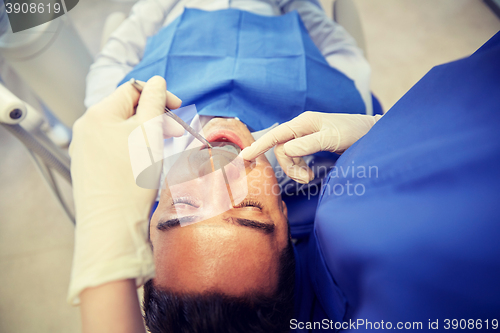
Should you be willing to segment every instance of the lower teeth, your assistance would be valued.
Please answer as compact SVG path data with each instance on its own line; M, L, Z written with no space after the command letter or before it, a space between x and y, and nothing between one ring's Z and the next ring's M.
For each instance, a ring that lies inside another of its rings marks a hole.
M218 149L230 152L236 154L238 154L238 150L233 146L228 144L229 145L220 146L212 148L214 149Z

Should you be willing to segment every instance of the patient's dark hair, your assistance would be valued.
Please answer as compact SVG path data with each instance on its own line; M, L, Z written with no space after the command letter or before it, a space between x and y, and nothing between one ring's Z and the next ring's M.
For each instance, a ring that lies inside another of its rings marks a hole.
M271 295L266 295L255 293L240 297L235 297L213 292L192 294L188 293L176 293L166 290L156 289L151 279L144 285L144 317L147 327L151 333L190 333L194 332L211 333L239 333L246 332L259 333L288 332L290 328L290 321L293 315L294 302L295 264L293 246L290 240L287 246L280 255L278 272L279 276L277 290Z

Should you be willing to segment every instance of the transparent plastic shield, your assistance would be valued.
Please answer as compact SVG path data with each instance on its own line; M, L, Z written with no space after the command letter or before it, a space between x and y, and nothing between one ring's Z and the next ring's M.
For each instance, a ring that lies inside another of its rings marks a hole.
M194 193L205 198L212 198L212 200L206 200L212 203L199 208L198 214L203 216L203 220L219 215L231 209L240 203L246 198L248 191L246 172L243 159L233 152L220 148L212 148L212 159L207 148L193 148L186 151L177 156L174 164L168 168L168 172L165 178L163 191L169 191L168 195L174 201L179 198L183 198L187 193ZM181 226L189 224L191 222L183 222L182 218L192 214L177 211L177 218L179 219ZM224 146L232 147L231 143Z
M177 144L165 146L164 140L168 135L167 123L172 120L166 115L162 115L148 121L134 130L129 137L129 150L132 168L136 183L140 187L148 189L160 189L167 192L172 199L182 197L187 191L199 193L204 196L210 196L216 199L216 204L204 207L201 215L206 219L222 214L242 202L248 193L248 187L244 160L238 155L241 150L239 146L230 142L211 142L211 149L197 141L193 136L186 132L183 137L169 140L177 140ZM196 123L193 127L198 128L200 133L201 125ZM165 150L164 147L175 147L176 149ZM183 216L181 212L177 217L181 220ZM181 226L187 224L180 222Z

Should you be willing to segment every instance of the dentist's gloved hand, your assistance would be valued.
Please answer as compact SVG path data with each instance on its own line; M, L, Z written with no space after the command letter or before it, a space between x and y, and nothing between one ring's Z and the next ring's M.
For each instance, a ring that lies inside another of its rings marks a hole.
M278 162L289 177L300 183L307 183L314 179L314 175L305 162L302 157L321 151L328 151L342 154L355 142L367 133L371 128L382 116L378 115L374 116L354 114L337 114L307 111L301 114L290 121L282 124L271 130L241 152L242 159L252 160L276 145L274 152Z
M154 263L148 239L148 218L152 204L157 194L157 190L143 189L136 185L131 166L128 143L130 133L146 121L163 114L165 105L173 109L180 107L181 100L166 90L165 80L160 77L153 77L146 84L141 95L130 83L122 84L113 94L89 109L75 124L73 130L73 138L69 150L71 157L71 172L76 212L75 247L68 301L73 304L79 304L78 296L85 288L98 286L108 282L126 279L135 279L138 286L154 276ZM171 119L171 123L163 124L163 132L166 137L179 136L185 132L181 126ZM169 117L163 117L167 122ZM156 146L163 144L159 141Z

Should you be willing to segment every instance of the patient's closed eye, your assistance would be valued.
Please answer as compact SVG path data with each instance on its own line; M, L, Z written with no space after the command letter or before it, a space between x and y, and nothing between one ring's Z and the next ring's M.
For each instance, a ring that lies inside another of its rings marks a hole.
M174 207L179 208L185 206L190 206L192 207L199 208L200 205L199 204L196 200L190 197L181 197L177 198L174 198L172 202L172 204Z
M246 199L247 200L243 200L240 204L234 206L234 208L242 208L246 207L258 209L258 210L262 210L263 206L260 202L254 200L250 200Z

